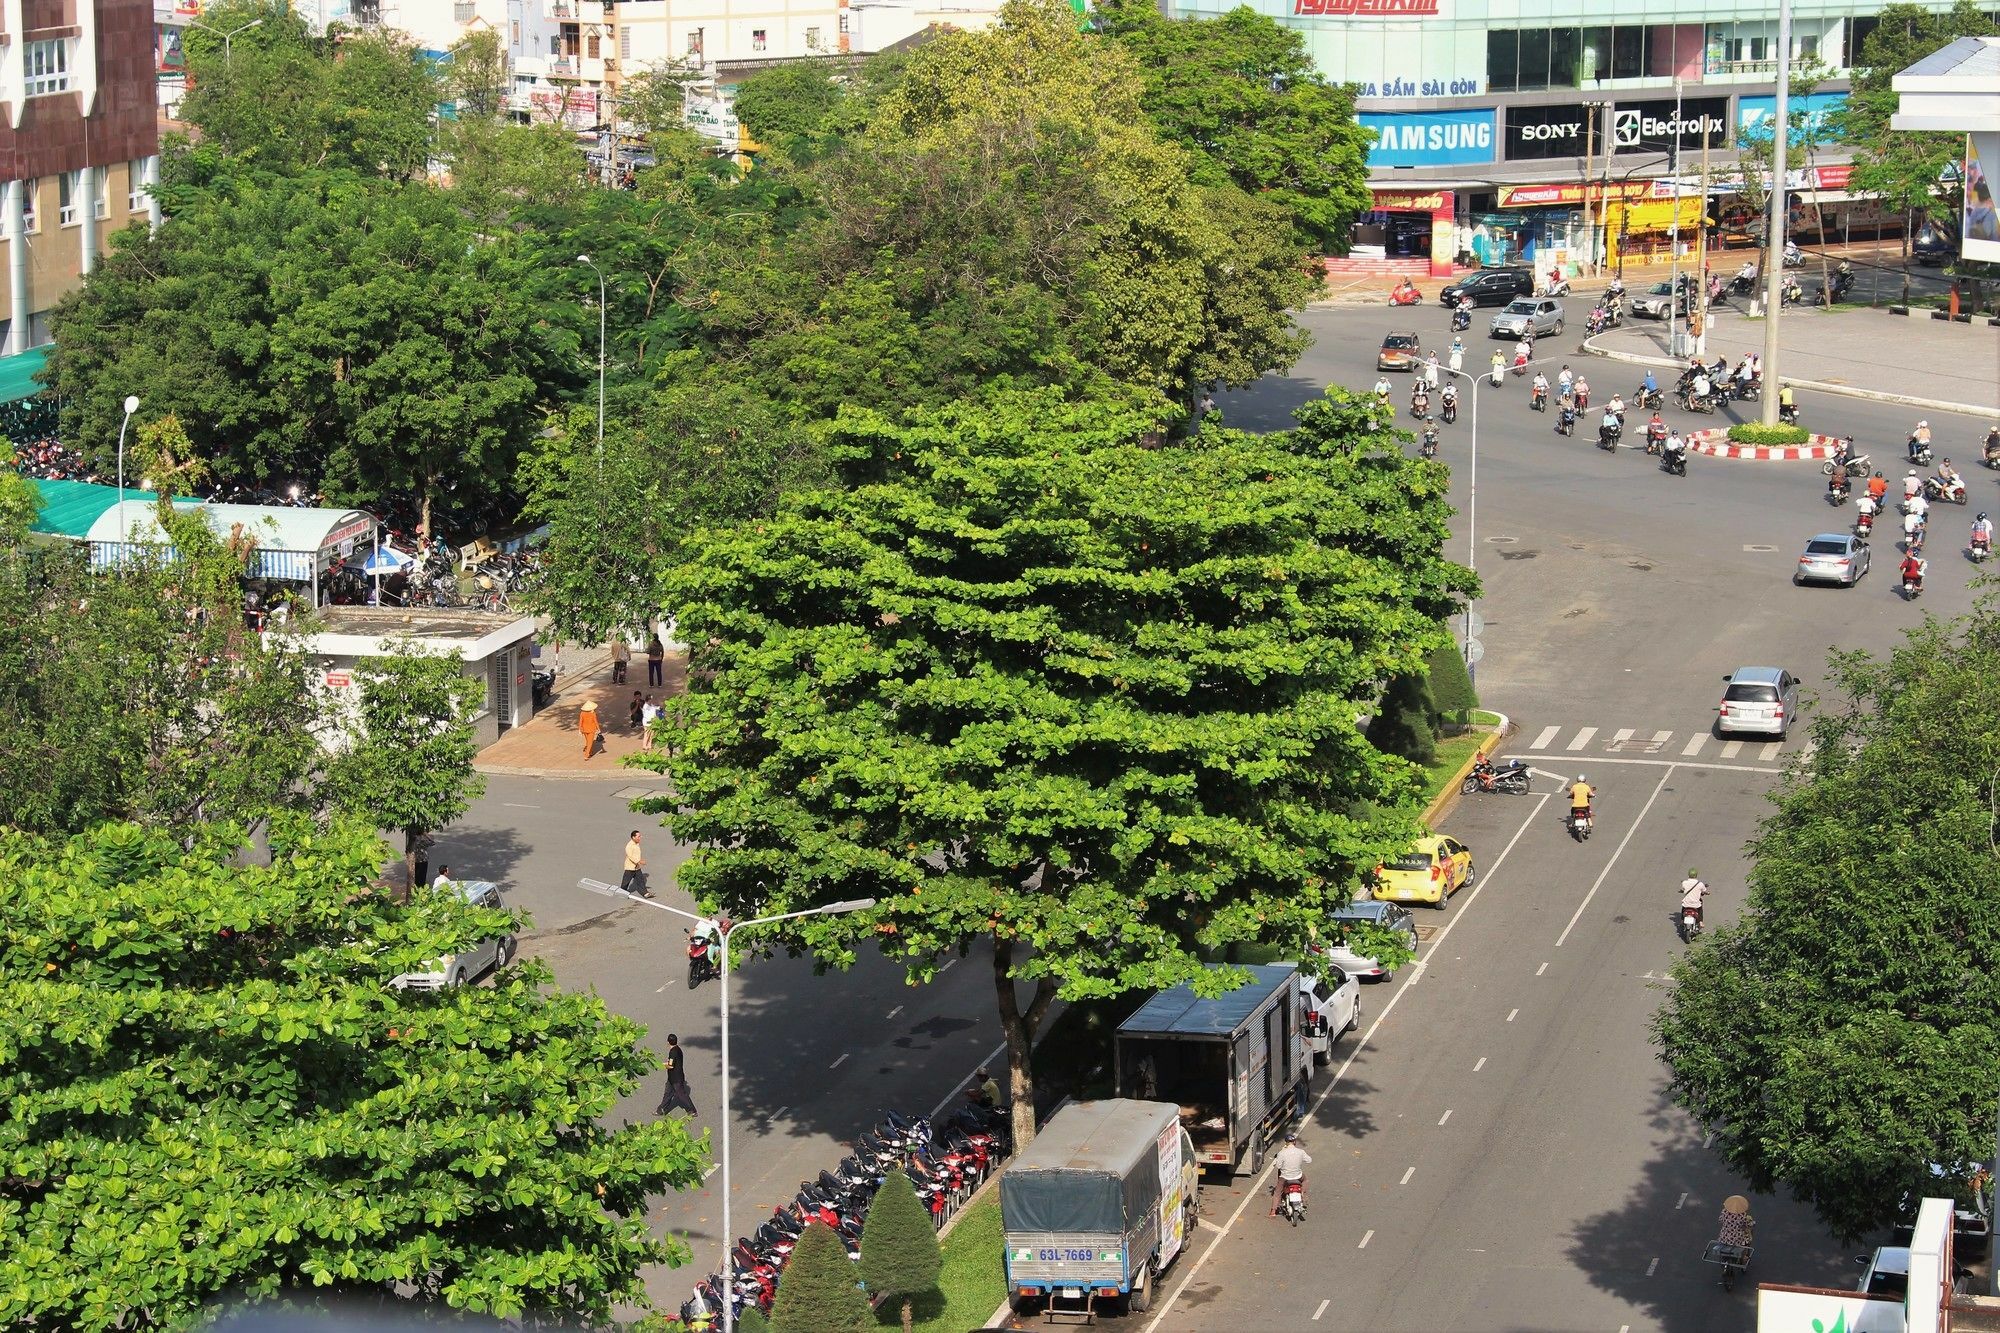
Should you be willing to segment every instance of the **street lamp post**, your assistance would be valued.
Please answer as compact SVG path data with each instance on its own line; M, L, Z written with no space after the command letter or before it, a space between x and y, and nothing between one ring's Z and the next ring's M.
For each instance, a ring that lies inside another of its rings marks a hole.
M1780 397L1779 340L1784 274L1784 258L1788 218L1786 198L1789 74L1791 59L1791 0L1779 0L1778 69L1773 108L1773 142L1767 239L1764 347L1761 380L1775 391L1762 396L1760 418L1765 427L1777 424Z
M599 289L599 341L598 374L599 384L597 419L597 463L598 481L602 483L602 469L605 414L606 330L606 290L604 273L587 254L579 254L577 261L588 266L597 274Z
M1677 326L1680 307L1679 267L1679 232L1681 188L1679 169L1683 87L1682 81L1677 78L1674 82L1675 96L1675 110L1668 143L1672 192L1672 211L1669 230L1670 244L1670 291L1668 295L1669 357L1679 361Z
M128 395L123 401L123 411L117 449L118 493L118 520L120 541L124 535L124 511L125 496L124 461L125 441L130 419L141 403L137 395Z
M225 66L231 65L233 58L232 42L234 37L263 24L265 20L260 18L248 22L226 32L195 20L186 20L183 26L196 28L218 36L223 40L225 48Z
M809 916L844 914L873 908L877 899L865 898L838 902L820 907L726 924L717 923L722 936L720 951L721 1106L722 1246L724 1252L722 1325L724 1333L734 1333L734 1273L731 1207L730 1060L729 995L730 967L730 939L737 931ZM579 887L596 894L615 897L673 913L700 924L707 919L652 898L642 898L601 881L586 878L578 881Z

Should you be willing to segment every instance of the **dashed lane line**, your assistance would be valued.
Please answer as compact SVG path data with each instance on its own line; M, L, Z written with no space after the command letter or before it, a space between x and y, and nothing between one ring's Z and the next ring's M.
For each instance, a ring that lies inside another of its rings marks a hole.
M1673 771L1674 765L1669 764L1652 793L1641 808L1611 857L1594 882L1556 942L1556 947L1561 947L1608 876L1663 790Z

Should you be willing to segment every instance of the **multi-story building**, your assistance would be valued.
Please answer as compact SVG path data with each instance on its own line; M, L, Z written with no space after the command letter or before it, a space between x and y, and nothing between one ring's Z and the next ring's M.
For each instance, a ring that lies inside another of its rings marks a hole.
M108 247L109 233L134 222L157 223L158 214L148 186L157 183L158 147L153 0L9 0L0 19L0 101L7 123L0 126L0 241L8 256L1 282L5 353L15 355L48 341L47 313L91 268Z
M1699 161L1707 149L1714 210L1730 204L1730 169L1746 134L1768 133L1777 70L1778 0L1253 0L1253 8L1301 31L1318 68L1331 79L1360 86L1360 119L1379 136L1369 163L1377 210L1356 234L1360 246L1427 260L1432 273L1448 273L1454 261L1593 262L1691 235L1701 215ZM1818 67L1825 76L1803 107L1818 118L1845 98L1847 69L1878 19L1879 6L1844 0L1793 0L1790 56L1795 74ZM1795 185L1814 225L1835 236L1892 222L1871 202L1846 190L1849 155L1839 144L1821 143ZM1176 17L1213 18L1242 0L1161 0Z

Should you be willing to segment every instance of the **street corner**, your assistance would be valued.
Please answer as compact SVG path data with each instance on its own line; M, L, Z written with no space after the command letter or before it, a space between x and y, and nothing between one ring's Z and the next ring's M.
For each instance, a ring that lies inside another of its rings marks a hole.
M1711 428L1689 434L1687 438L1694 451L1710 457L1760 462L1819 461L1832 457L1842 441L1840 437L1813 433L1804 444L1787 446L1744 445L1730 442L1726 428Z

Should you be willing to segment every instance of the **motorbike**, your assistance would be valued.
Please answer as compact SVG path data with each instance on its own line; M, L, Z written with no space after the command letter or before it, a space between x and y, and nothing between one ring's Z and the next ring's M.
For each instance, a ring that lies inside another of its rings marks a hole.
M1512 794L1527 794L1530 789L1531 770L1524 761L1514 760L1500 768L1476 769L1462 781L1462 792L1467 795L1482 790Z
M1566 402L1560 409L1557 422L1554 429L1556 433L1566 436L1573 436L1578 414L1574 407Z
M1442 407L1442 420L1447 424L1454 424L1457 419L1457 406L1455 397L1444 401Z
M1968 549L1968 558L1975 563L1983 563L1990 557L1990 538L1976 536L1971 539Z
M1827 490L1827 499L1829 504L1838 507L1844 506L1851 492L1851 484L1844 482L1837 484L1830 481Z
M1610 452L1616 450L1622 433L1621 428L1614 424L1600 424L1597 446Z
M1565 297L1571 294L1570 284L1565 277L1551 273L1548 283L1541 294L1548 297Z
M1280 1180L1275 1187L1278 1194L1277 1215L1296 1227L1306 1216L1305 1192L1303 1180Z
M1656 387L1650 390L1642 388L1635 392L1634 401L1637 410L1646 411L1658 410L1662 407L1664 400L1663 392Z
M704 981L720 978L719 964L715 957L711 939L708 935L689 932L687 951L688 963L688 986L691 991Z
M1856 536L1865 540L1871 535L1875 514L1875 506L1873 500L1865 496L1856 502L1858 511L1854 527Z
M1434 459L1438 453L1439 441L1438 434L1434 431L1426 431L1421 440L1420 451L1421 457L1428 459Z
M1648 455L1660 455L1664 447L1667 432L1663 429L1656 431L1649 428L1646 434L1645 450Z
M1678 448L1662 453L1662 470L1672 475L1683 477L1687 476L1688 456L1688 447L1683 442Z
M1421 292L1413 286L1393 289L1389 296L1389 303L1393 306L1412 306L1421 304L1423 300Z
M1411 415L1420 420L1428 417L1429 407L1429 398L1426 392L1420 390L1412 395L1409 406Z
M1697 395L1690 389L1685 389L1678 394L1677 403L1681 410L1695 412L1713 412L1718 404L1718 397L1712 389L1708 395Z
M1844 298L1855 282L1852 272L1836 272L1830 278L1827 285L1815 296L1815 304L1828 307Z
M1903 595L1906 600L1914 600L1920 597L1922 589L1922 576L1917 574L1907 574L1903 576L1901 586Z
M1787 305L1795 305L1802 304L1804 300L1804 289L1795 278L1789 278L1781 290L1781 303Z
M1821 469L1823 475L1832 475L1838 463L1844 460L1846 469L1850 476L1860 475L1865 476L1869 470L1870 455L1847 453L1837 450L1835 456L1823 462Z
M1946 501L1961 505L1967 504L1967 490L1962 478L1956 478L1948 483L1941 477L1933 476L1925 480L1924 493L1927 500L1934 502Z
M1587 336L1593 336L1603 332L1613 323L1613 318L1605 308L1599 306L1593 308L1587 317L1586 324L1586 330Z
M1728 383L1727 388L1730 397L1736 401L1757 402L1761 399L1761 387L1758 380L1739 378L1732 378Z
M1683 942L1690 943L1701 934L1702 925L1700 909L1683 905L1680 910L1680 932Z
M1573 838L1580 842L1589 838L1595 820L1592 807L1572 807L1569 817L1569 830Z
M1795 243L1788 241L1785 245L1782 258L1784 267L1791 268L1802 266L1804 259L1803 253Z
M552 700L557 673L556 667L545 668L537 667L531 671L531 698L533 706L538 710L548 706Z
M1755 290L1755 275L1746 275L1739 273L1731 279L1728 289L1732 295L1749 295Z
M1546 410L1548 398L1548 390L1544 387L1531 390L1531 410L1539 412Z
M1451 329L1456 332L1468 330L1471 322L1471 311L1464 307L1456 307L1453 311L1451 321Z
M1927 444L1919 445L1913 435L1906 443L1906 453L1909 463L1914 466L1927 466L1933 461L1934 455L1931 447ZM1914 448L1914 452L1909 451Z

